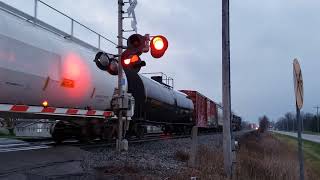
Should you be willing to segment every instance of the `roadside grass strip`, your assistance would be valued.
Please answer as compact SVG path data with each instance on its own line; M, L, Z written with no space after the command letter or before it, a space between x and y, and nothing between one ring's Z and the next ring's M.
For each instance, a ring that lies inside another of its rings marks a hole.
M305 160L308 164L319 176L320 178L320 170L319 172L320 166L320 143L317 143L306 140L303 140L303 144L304 158ZM288 143L291 147L297 149L297 138L290 136L285 135L276 133L273 133L274 136L281 141L284 142Z

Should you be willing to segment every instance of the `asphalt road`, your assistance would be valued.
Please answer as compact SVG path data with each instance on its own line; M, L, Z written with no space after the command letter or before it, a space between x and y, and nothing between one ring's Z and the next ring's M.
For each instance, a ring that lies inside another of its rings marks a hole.
M4 138L0 138L0 153L8 152L23 151L31 150L40 149L50 148L51 147L44 144L35 144L27 142L20 140Z
M320 137L319 135L303 134L302 135L302 139L318 143L320 143ZM287 136L297 137L297 133L280 131L272 131L280 134L289 135Z

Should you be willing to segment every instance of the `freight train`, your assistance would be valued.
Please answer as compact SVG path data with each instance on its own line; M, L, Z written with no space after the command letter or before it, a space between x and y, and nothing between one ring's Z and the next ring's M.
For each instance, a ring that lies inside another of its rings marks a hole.
M117 103L118 99L117 76L112 72L105 72L98 69L93 61L100 49L67 34L38 19L30 21L33 17L5 4L0 1L0 117L7 117L37 119L42 118L53 120L51 134L55 141L60 142L68 138L76 138L80 140L88 140L97 138L110 139L117 133ZM202 128L220 130L222 125L221 106L197 92L187 90L177 91L163 82L159 77L148 78L140 74L126 70L122 88L127 96L126 101L122 102L127 107L124 116L126 124L127 135L142 137L146 132L146 125L160 126L165 133L189 133L192 126L196 125ZM233 114L232 122L233 129L238 131L241 127L241 118ZM114 62L113 67L118 66Z

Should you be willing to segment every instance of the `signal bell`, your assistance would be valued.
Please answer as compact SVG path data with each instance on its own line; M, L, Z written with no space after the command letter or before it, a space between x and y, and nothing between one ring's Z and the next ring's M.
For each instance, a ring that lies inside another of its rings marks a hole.
M168 41L165 37L161 35L156 35L158 36L154 36L150 42L151 54L154 58L159 58L163 56L168 47Z

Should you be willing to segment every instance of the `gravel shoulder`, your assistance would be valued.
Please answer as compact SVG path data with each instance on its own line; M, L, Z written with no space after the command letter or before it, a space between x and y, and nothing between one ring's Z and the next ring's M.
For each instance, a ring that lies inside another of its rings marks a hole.
M186 138L184 139L171 139L153 142L150 142L138 144L134 144L129 147L129 151L118 154L113 148L102 148L91 150L84 159L84 163L87 169L94 169L97 167L105 167L97 169L106 173L101 177L106 177L108 173L112 176L120 176L122 177L137 176L141 179L142 178L150 179L151 177L157 179L165 179L172 178L182 170L187 167L187 162L185 161L178 160L175 155L177 151L182 151L188 154L191 148L191 138ZM201 144L212 147L222 147L222 138L221 134L215 134L217 135L200 136L198 142ZM135 169L135 173L129 172L127 173L117 169L113 172L108 170L109 168L113 168L118 167L125 169L131 167Z
M172 179L180 172L188 168L186 160L178 160L176 156L177 151L181 151L188 154L191 147L191 138L186 138L182 139L170 139L143 143L131 144L128 152L117 153L114 147L103 147L86 150L75 147L62 146L46 149L18 152L0 153L0 159L4 162L9 162L0 164L0 179L17 179L21 180L28 179L114 179ZM222 147L222 134L211 135L199 136L198 143L204 145L211 147Z

